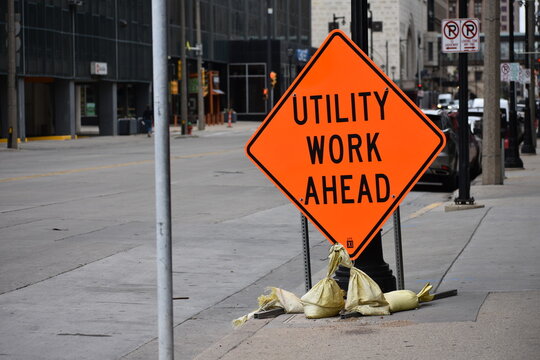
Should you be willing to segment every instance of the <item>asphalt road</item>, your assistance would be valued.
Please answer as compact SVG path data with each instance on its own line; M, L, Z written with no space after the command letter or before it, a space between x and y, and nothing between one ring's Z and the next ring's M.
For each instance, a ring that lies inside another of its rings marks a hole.
M144 359L156 357L156 322L154 154L153 139L138 135L121 137L94 137L70 141L44 141L22 144L20 151L0 150L0 359ZM195 133L194 137L171 136L171 159L174 296L190 298L174 302L176 357L184 359L192 358L231 330L229 321L255 308L257 296L268 286L277 286L302 293L303 289L303 263L299 213L245 156L243 147L258 123L242 123L229 128L222 126ZM402 226L406 227L408 221L444 204L452 194L421 188L410 193L401 206ZM326 266L327 241L312 227L311 236L313 270L315 274ZM386 259L394 269L392 220L383 229L383 243Z

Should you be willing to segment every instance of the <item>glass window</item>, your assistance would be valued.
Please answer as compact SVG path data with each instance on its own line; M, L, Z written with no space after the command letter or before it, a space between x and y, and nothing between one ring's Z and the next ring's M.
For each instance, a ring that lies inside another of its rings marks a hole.
M266 102L263 96L263 90L265 87L265 77L248 77L248 94L249 104L248 113L264 113L266 108Z
M264 114L266 111L266 100L265 102L263 91L267 85L266 80L266 64L229 64L229 84L228 95L231 106L237 113L246 114Z
M231 16L232 20L232 32L233 36L240 37L244 36L244 30L245 18L242 13L235 11L233 11Z
M230 106L238 113L247 113L246 98L246 77L231 77L229 80L229 93L235 95L230 97Z
M265 76L265 65L263 64L252 64L248 65L248 74L251 75L260 75Z
M228 9L223 7L217 6L215 6L214 9L214 29L215 33L228 34L228 20L229 18L228 13Z
M246 66L243 64L239 65L230 65L229 68L229 76L235 76L246 75Z

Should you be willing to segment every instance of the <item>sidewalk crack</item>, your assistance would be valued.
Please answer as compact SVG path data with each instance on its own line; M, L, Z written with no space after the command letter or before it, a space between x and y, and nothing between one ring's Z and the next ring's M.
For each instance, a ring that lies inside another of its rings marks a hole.
M460 251L453 260L444 273L441 277L437 284L434 288L433 292L435 293L437 292L439 287L445 278L448 273L452 268L461 255L468 246L472 240L481 224L482 224L485 218L488 214L492 208L493 207L489 207L476 226L465 244Z

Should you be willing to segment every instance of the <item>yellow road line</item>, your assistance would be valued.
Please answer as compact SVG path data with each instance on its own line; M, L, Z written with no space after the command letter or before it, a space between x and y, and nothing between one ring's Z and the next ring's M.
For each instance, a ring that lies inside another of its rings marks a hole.
M435 202L424 207L408 216L408 219L412 219L420 216L435 208L445 203L442 202Z
M59 171L16 177L6 178L0 179L0 183L24 180L33 179L37 178L70 174L116 168L152 163L155 161L152 159L150 160L145 160L129 162L124 163L91 167L67 170ZM190 159L199 157L215 155L237 151L240 149L228 149L230 150L217 151L204 153L200 153L187 155L183 155L171 156L172 160L186 159Z
M44 141L53 140L57 141L70 140L79 139L80 137L76 135L73 137L70 135L58 135L56 136L48 136L32 137L28 137L23 141L19 138L17 139L18 143L24 142L39 141ZM7 143L7 139L5 138L0 138L0 143Z

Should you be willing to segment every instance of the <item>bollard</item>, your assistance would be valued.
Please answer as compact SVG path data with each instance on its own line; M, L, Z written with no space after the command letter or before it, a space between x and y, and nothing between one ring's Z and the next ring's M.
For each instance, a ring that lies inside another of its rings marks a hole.
M229 109L228 112L228 125L227 127L231 128L232 126L232 109Z
M9 127L8 131L7 146L8 148L12 148L13 146L13 128L11 127Z

